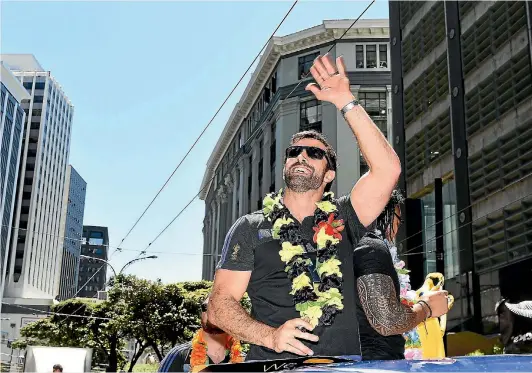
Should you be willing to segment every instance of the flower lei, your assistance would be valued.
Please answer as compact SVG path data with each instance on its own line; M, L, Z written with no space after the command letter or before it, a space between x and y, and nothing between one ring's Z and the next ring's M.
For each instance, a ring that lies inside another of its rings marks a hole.
M285 271L292 283L291 295L293 295L297 310L302 318L315 327L320 324L328 326L332 324L336 316L343 308L341 289L343 280L340 268L341 262L338 258L338 251L337 247L342 238L341 233L344 228L344 221L338 219L338 210L334 203L334 194L330 192L324 194L321 201L316 203L317 207L314 214L315 232L313 240L317 247L315 268L320 281L319 283L313 283L312 269L313 263L305 249L307 241L298 234L298 225L290 216L290 212L282 203L282 189L277 193L267 194L263 201L263 213L266 219L273 222L272 237L281 241L281 249L279 253L282 261L286 264Z
M409 270L405 268L405 264L404 261L400 260L397 253L397 247L392 242L385 240L390 250L390 252L400 283L400 298L402 303L410 307L417 303L416 294L411 288L410 281ZM422 355L421 344L417 328L415 328L403 334L405 341L405 359L423 359Z
M191 357L190 362L191 368L191 372L199 372L207 366L209 365L209 359L207 353L207 345L203 337L203 330L201 329L194 335L191 346ZM226 354L229 349L230 357L230 363L240 363L244 361L242 350L242 347L239 341L228 335L227 336L225 343Z

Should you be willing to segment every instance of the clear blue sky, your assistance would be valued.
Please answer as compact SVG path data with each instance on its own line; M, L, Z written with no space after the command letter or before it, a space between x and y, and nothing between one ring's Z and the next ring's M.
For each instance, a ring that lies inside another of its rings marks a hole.
M75 107L70 162L88 183L84 224L109 226L111 245L117 245L199 134L291 5L293 1L247 2L99 2L3 2L1 16L1 53L33 53L45 69L50 70L63 87ZM143 250L155 236L199 190L206 162L233 108L245 87L246 80L214 122L156 202L124 244L124 249ZM156 259L131 265L129 272L150 279L162 278L164 282L201 279L204 203L197 199L174 224L148 251L161 252ZM276 35L280 36L320 24L322 20L356 18L370 1L300 1ZM380 0L373 5L363 18L388 18L388 1ZM116 270L139 253L131 251L114 254L111 261Z

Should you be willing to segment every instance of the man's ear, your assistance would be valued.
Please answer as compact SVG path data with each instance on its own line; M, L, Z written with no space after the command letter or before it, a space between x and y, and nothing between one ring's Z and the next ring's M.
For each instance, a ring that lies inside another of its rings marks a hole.
M335 179L336 172L332 170L329 170L325 173L324 178L324 182L327 184L331 182Z

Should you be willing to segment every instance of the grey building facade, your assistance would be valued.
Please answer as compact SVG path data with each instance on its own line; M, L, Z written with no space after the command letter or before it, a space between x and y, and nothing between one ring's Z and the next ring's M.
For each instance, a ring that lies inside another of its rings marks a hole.
M63 246L63 252L61 262L59 297L62 300L71 298L76 294L77 290L83 228L83 222L85 206L85 201L87 184L71 164L67 169L65 192L63 200L63 210L61 220L61 227L60 236L64 237Z
M109 243L108 228L99 226L83 226L83 235L81 249L81 258L79 264L79 271L77 289L80 290L77 297L92 298L96 296L98 292L105 290L108 266L102 261L107 261L108 257L108 247Z
M19 167L18 168L22 139L22 134L25 117L25 112L21 105L21 102L30 98L23 86L3 63L0 63L1 72L0 95L0 220L1 224L0 231L0 299L2 298L7 270L9 249L8 244L13 231L11 227L13 220L13 215Z
M448 317L448 331L470 330L488 334L499 330L494 306L502 297L515 301L532 298L532 292L524 284L532 284L532 161L532 132L531 3L518 1L487 2L483 1L410 2L393 0L389 4L392 75L393 143L404 167L400 183L407 193L407 217L401 233L399 248L408 263L414 287L420 286L425 274L436 271L443 272L446 278L446 287L457 299Z
M393 135L391 117L391 81L388 20L360 20L341 40L337 41L354 20L336 21L324 21L321 25L282 37L274 37L269 43L245 91L225 127L209 159L200 192L200 198L205 201L203 268L202 279L212 280L216 263L219 259L226 233L238 217L261 208L264 195L283 186L282 174L284 151L294 133L308 129L315 129L323 133L335 148L339 158L338 172L331 191L338 195L348 194L361 174L367 170L352 132L341 115L332 104L318 102L304 87L313 80L308 72L316 55L324 54L332 47L331 53L333 57L344 55L352 89L380 129L391 139Z
M61 87L48 70L44 70L32 54L14 55L7 54L1 56L3 62L22 84L30 95L30 99L22 101L22 106L26 114L19 165L19 173L14 212L13 231L9 243L9 254L5 292L6 297L24 299L55 299L59 290L59 283L57 274L60 270L62 250L62 240L59 235L64 185L69 154L73 107Z

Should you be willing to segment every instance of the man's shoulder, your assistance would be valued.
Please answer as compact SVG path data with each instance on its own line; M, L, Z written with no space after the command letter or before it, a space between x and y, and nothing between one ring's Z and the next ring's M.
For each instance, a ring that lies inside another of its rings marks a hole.
M371 248L374 250L378 250L386 252L389 252L389 249L381 233L377 230L370 230L363 235L359 241L357 245L358 248L367 247Z
M262 227L266 225L271 224L264 216L262 210L258 210L242 216L235 222L235 226L240 229L249 229L251 230L264 228Z

